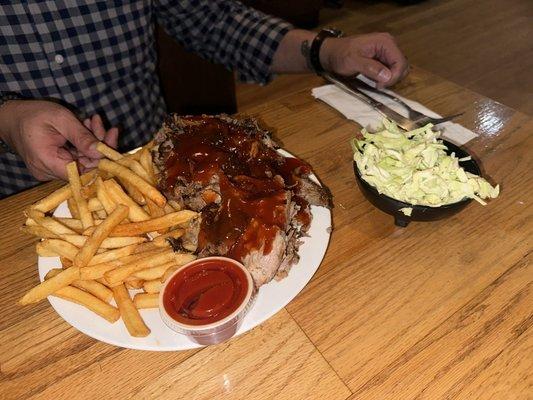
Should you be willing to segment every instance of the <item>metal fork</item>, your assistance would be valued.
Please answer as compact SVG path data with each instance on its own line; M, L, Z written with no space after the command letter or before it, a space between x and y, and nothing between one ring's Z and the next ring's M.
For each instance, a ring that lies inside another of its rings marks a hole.
M344 83L345 83L360 91L363 90L384 96L396 102L404 107L408 112L408 118L417 124L421 126L431 123L437 125L454 119L464 114L465 113L458 113L450 116L439 118L433 118L413 109L401 99L393 94L381 91L369 85L365 82L356 78L348 79L343 77Z

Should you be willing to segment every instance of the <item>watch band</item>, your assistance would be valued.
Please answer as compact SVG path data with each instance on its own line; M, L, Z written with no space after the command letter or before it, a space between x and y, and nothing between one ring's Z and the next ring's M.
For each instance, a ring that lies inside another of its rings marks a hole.
M315 73L319 75L325 71L320 61L320 49L323 43L326 38L338 38L343 36L343 32L337 29L331 28L327 28L321 30L316 36L313 41L310 47L309 54L309 63Z

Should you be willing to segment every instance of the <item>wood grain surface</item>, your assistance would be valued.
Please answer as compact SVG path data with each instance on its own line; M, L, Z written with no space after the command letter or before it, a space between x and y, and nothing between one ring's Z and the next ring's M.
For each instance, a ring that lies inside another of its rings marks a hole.
M501 185L502 195L485 207L475 203L450 219L428 223L412 223L406 228L396 228L391 217L372 207L357 189L353 176L349 141L360 127L310 95L310 88L322 84L319 78L308 77L304 90L288 91L273 102L251 105L246 111L274 130L286 149L309 162L334 195L334 229L326 257L310 283L286 309L252 331L219 345L185 352L156 353L121 349L91 339L65 323L45 301L27 308L16 305L18 298L38 281L33 239L22 235L23 209L59 185L50 183L1 201L0 274L0 399L89 399L93 398L226 399L531 399L533 380L532 290L533 272L530 261L533 229L531 201L533 185L531 179L533 122L530 117L415 67L410 76L397 87L399 92L443 114L465 111L459 122L481 135L466 146L481 163L485 176Z
M351 35L385 31L393 34L410 63L529 115L533 115L533 23L533 2L529 0L428 0L402 7L401 1L379 0L345 0L342 9L321 9L319 27L336 27ZM287 88L305 88L306 79L297 75L280 75L270 84L260 88L247 84L237 84L237 98L240 109L250 104L273 99L285 94Z

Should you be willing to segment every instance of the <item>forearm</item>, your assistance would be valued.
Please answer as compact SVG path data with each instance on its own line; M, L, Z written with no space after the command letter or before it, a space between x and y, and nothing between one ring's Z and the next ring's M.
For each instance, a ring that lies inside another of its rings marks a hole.
M288 32L284 37L274 55L273 61L271 68L271 73L298 73L311 71L306 54L308 54L311 44L317 33L305 30L294 29ZM329 66L328 53L329 44L328 41L331 39L325 39L319 54L321 65L327 70Z

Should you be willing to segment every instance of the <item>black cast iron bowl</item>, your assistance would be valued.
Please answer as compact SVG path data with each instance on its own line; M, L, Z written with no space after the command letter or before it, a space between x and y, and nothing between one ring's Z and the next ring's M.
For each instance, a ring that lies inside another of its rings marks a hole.
M473 199L466 198L458 202L435 207L409 204L379 193L377 189L361 178L356 162L354 160L353 164L356 181L365 198L382 211L393 216L396 226L405 227L412 221L430 221L442 219L449 217L457 213L467 206ZM450 155L453 151L457 157L462 158L470 156L466 151L450 142L443 140L448 149L446 152ZM464 170L477 175L481 175L480 169L477 163L473 159L459 163ZM410 217L399 210L406 207L412 208L412 213Z

